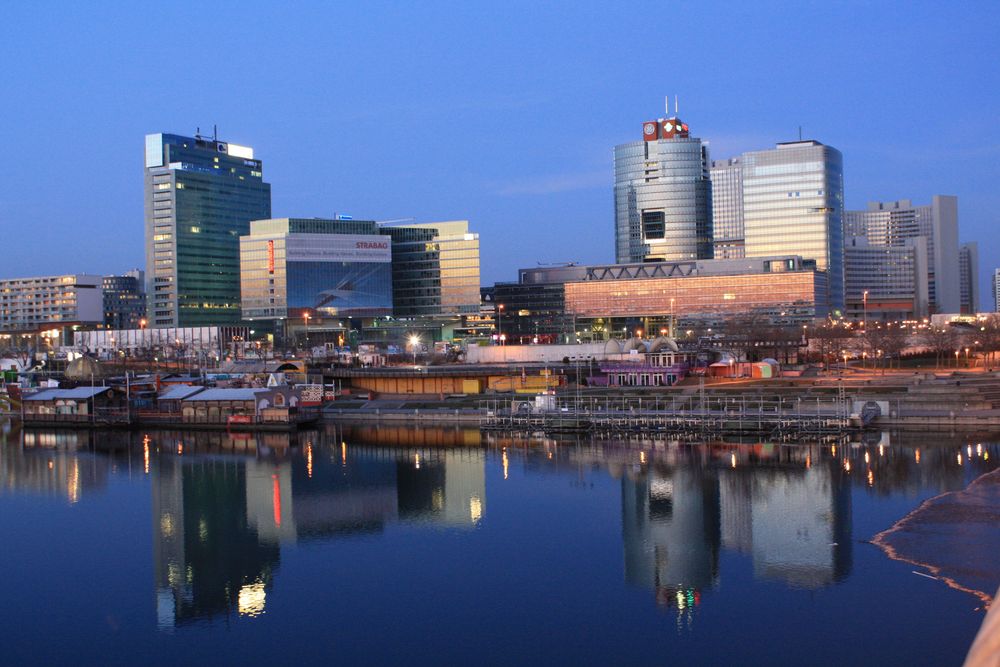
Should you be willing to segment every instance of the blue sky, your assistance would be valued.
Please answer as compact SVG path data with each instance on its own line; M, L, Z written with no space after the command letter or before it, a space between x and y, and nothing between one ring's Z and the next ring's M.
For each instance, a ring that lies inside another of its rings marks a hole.
M680 114L718 159L797 137L798 130L844 153L846 204L857 209L872 199L929 201L934 193L959 195L961 240L979 240L984 309L993 305L985 278L1000 261L995 222L1000 218L1000 68L997 64L1000 2L521 3L505 2L336 3L22 3L7 5L0 33L0 84L4 102L0 125L0 224L4 277L76 271L112 273L143 265L142 152L144 134L159 131L188 134L218 125L220 138L254 146L272 188L274 216L329 216L338 212L379 219L469 219L481 236L483 283L516 278L516 268L555 261L613 262L612 146L640 138L641 121L661 115L664 95L680 95Z

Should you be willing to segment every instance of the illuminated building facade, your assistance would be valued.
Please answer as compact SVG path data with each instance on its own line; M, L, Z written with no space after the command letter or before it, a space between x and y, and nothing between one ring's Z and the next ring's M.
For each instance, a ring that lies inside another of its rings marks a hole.
M980 304L979 291L979 274L978 245L976 241L962 244L959 248L960 307L961 314L975 314L979 312Z
M809 140L777 144L776 149L744 153L741 157L742 169L744 244L744 257L762 257L794 254L815 262L816 268L827 273L829 285L829 312L836 316L844 307L843 167L841 152L816 141Z
M713 230L707 146L699 139L690 136L688 125L675 117L644 122L642 140L619 145L614 148L615 181L614 185L616 261L620 263L687 260L711 258Z
M582 327L613 337L617 328L633 329L640 326L650 333L666 326L675 319L679 323L720 323L732 317L752 313L764 320L780 324L802 323L827 316L827 275L796 256L738 260L717 260L687 263L660 263L652 265L617 265L588 267L586 279L565 283L565 310L575 318L578 330Z
M250 234L240 237L241 284L243 317L247 320L285 320L289 318L318 317L372 317L392 314L392 276L390 240L379 234L379 226L373 221L281 218L251 221Z
M870 245L864 237L850 237L845 252L846 316L852 319L886 320L891 321L924 318L928 316L929 300L926 280L928 257L926 239L922 237L908 239L903 246Z
M56 329L76 324L91 325L100 325L104 323L103 278L99 276L80 274L6 279L0 280L0 332L17 332L34 333L47 329Z
M959 313L961 306L958 236L958 211L957 196L934 195L930 205L914 206L910 199L888 202L870 202L865 211L848 211L845 215L845 229L848 236L864 236L870 245L891 246L904 246L907 240L919 237L926 239L928 261L926 278L930 313Z
M169 134L146 135L144 180L147 317L150 327L185 327L237 324L240 319L240 236L248 234L250 220L271 218L270 185L262 180L262 161L255 159L252 148L198 136L193 138Z

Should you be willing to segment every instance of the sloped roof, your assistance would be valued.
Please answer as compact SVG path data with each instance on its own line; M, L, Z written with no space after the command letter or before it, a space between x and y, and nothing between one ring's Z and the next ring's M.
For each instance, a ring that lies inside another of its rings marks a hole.
M183 399L185 401L217 401L234 400L241 401L254 400L257 393L272 391L266 388L210 388L198 393Z
M158 400L181 400L199 392L204 391L206 387L200 386L195 386L181 385L172 387L158 397Z
M91 398L111 390L111 387L79 387L71 389L62 389L56 388L46 389L30 395L24 396L23 400L30 401L43 401L65 399L74 399L78 400Z

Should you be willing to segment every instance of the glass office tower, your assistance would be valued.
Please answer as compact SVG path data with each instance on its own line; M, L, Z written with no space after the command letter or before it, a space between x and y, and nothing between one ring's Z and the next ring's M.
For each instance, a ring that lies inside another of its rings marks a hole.
M831 314L836 315L844 309L843 163L840 151L816 141L807 140L778 144L776 149L744 153L742 159L744 251L747 258L781 255L799 255L806 259L815 260L817 269L827 271Z
M478 314L480 308L479 237L477 233L470 233L468 221L411 224L404 226L385 226L379 231L392 239L393 312L396 317L430 316L443 317Z
M712 161L710 172L712 199L713 246L715 259L738 259L744 257L743 181L743 167L741 158L737 157L724 160Z
M251 148L199 136L193 138L169 134L146 135L145 156L145 223L147 318L151 327L191 327L234 324L240 322L240 236L248 234L250 220L271 218L270 185L262 180L262 162L255 158Z
M643 126L644 140L617 145L614 150L615 176L616 262L623 263L709 259L713 257L711 195L707 148L700 139L689 136L688 126L676 117L646 122Z

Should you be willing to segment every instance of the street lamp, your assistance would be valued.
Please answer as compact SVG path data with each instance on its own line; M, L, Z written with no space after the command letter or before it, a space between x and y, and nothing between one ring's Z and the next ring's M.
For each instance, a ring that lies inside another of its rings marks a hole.
M498 304L497 308L498 312L497 319L497 326L498 338L502 345L505 340L502 330L502 319L504 304Z
M420 342L420 339L418 335L412 334L409 339L413 356L413 363L415 367L416 365L417 346Z
M308 312L303 314L305 330L305 341L308 348L309 341L309 331L308 329L310 316Z

